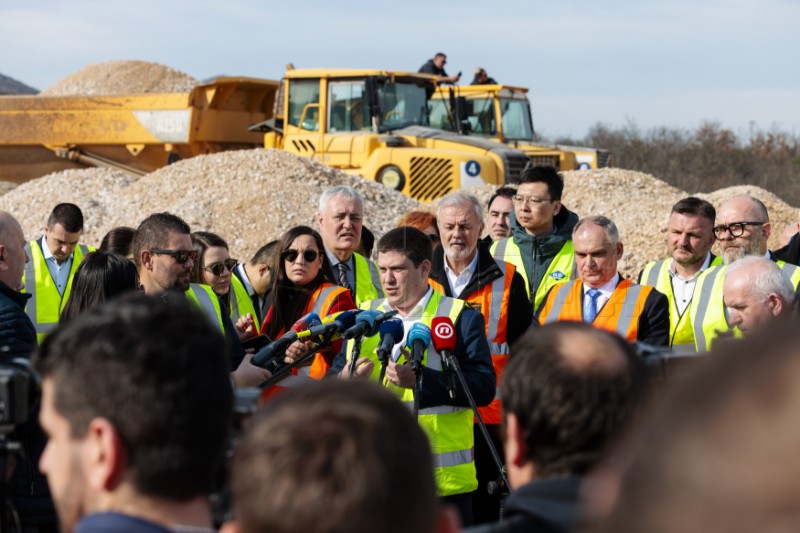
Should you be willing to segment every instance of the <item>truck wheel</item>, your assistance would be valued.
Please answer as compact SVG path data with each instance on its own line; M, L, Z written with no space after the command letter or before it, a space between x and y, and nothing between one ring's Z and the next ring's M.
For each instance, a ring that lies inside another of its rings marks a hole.
M385 167L379 172L377 181L387 187L398 191L402 191L405 185L405 178L401 169L394 165L390 165Z

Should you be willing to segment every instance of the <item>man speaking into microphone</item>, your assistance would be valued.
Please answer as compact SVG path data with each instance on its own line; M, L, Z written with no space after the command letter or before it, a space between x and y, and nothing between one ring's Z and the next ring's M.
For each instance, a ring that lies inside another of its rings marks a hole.
M430 240L423 232L411 227L401 227L388 232L377 242L377 263L386 298L361 303L361 308L386 312L396 310L403 323L404 336L401 342L395 345L386 361L383 385L396 394L412 411L417 390L418 422L428 436L433 451L434 469L439 495L444 502L457 506L464 525L472 524L471 494L477 487L474 459L473 414L467 395L458 383L451 398L452 381L443 369L442 357L431 344L425 344L424 328L430 328L436 316L448 316L455 325L456 342L452 354L457 359L465 381L477 405L484 406L491 402L495 393L495 376L482 315L468 306L464 301L444 296L434 291L428 283L431 266ZM378 380L383 368L376 351L381 341L381 335L363 338L354 374ZM341 376L348 377L349 367L342 359L352 357L354 342L350 340L341 356L338 367L344 366ZM422 349L419 382L412 366L412 353Z

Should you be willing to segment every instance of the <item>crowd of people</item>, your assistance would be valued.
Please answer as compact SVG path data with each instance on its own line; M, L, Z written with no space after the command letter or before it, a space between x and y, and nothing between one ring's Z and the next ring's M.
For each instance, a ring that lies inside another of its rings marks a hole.
M772 227L766 206L756 198L739 195L718 207L692 196L674 204L666 228L668 256L653 259L634 280L625 279L616 268L625 251L616 222L604 215L574 213L561 203L565 182L553 167L528 168L517 185L499 187L486 205L461 190L441 198L435 210L407 212L386 234L375 236L365 228L363 198L352 187L332 186L320 196L315 227L296 226L266 239L251 258L235 260L223 233L195 230L174 213L154 213L135 226L111 229L97 250L81 241L85 215L77 204L62 203L52 208L41 237L27 243L14 214L0 211L0 351L6 364L30 360L41 379L41 394L27 421L12 432L24 453L8 459L10 507L1 519L27 531L166 531L223 528L229 532L470 531L689 530L714 509L738 505L735 490L712 495L714 482L689 469L707 454L715 454L714 475L729 480L726 466L757 484L779 483L780 473L747 473L748 448L772 454L771 445L741 435L783 429L780 439L794 436L778 415L789 410L796 335L791 326L800 276L797 235L780 251L766 249ZM310 316L322 321L355 310L393 320L394 332L347 338L310 335ZM704 407L696 409L670 388L652 387L644 352L695 362L696 374L680 386ZM240 441L229 440L235 389L262 388L260 407ZM233 505L223 525L214 518L210 499L223 480L231 488ZM722 350L732 352L726 386L716 393ZM279 340L287 341L268 366L253 357ZM755 390L742 390L749 361L758 361ZM765 520L769 505L762 494L745 509ZM767 412L768 379L778 380L769 402L781 404ZM730 452L716 453L725 438L737 441ZM667 443L683 444L680 463ZM669 516L653 502L668 501ZM790 453L782 440L773 453Z

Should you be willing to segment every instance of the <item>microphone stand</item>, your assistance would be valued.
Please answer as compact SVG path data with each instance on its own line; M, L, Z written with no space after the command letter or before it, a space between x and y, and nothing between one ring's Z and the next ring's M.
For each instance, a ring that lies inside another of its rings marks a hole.
M445 362L445 372L455 372L458 379L473 411L481 432L486 442L490 452L499 472L499 479L505 494L510 493L510 486L506 474L506 469L492 441L487 428L481 417L474 399L468 387L457 359L453 354L448 351L443 354L443 358Z
M263 390L277 383L281 380L294 369L299 367L312 358L318 352L323 348L330 346L332 340L333 334L330 334L319 343L316 347L300 356L298 359L291 363L284 364L269 378L265 380L258 385L259 389Z
M413 415L416 419L418 417L423 376L423 366L422 361L412 360L412 369L415 374L415 386L413 394L414 401L413 402Z
M379 384L383 385L386 369L388 365L390 351L378 350L377 352L378 358L381 364L381 367L378 380Z
M349 376L352 380L355 376L356 363L361 350L361 346L363 341L364 335L363 334L356 336L353 340L353 347L351 351L351 358L349 364Z

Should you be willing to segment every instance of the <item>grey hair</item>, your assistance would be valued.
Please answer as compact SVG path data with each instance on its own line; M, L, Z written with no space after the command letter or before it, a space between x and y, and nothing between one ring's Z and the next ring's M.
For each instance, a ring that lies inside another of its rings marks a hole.
M620 241L619 232L615 223L610 219L601 215L595 215L581 218L574 228L572 233L573 239L580 227L586 223L590 223L601 227L603 230L608 240L614 245L618 244Z
M748 256L734 262L728 266L725 273L726 277L734 274L740 270L749 268L753 270L748 277L750 287L752 292L757 298L765 300L774 292L786 302L791 304L794 300L795 291L792 283L789 278L776 263L764 257L758 256Z
M484 218L484 210L479 200L473 195L460 191L456 191L445 196L440 200L437 206L437 220L441 218L441 212L444 208L464 205L465 204L471 204L474 208L478 218L479 224L483 224Z
M325 190L320 197L319 202L319 213L323 213L325 210L330 199L336 196L341 196L347 199L356 200L363 210L363 199L357 191L351 187L347 186L333 186Z

